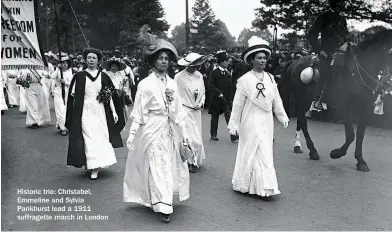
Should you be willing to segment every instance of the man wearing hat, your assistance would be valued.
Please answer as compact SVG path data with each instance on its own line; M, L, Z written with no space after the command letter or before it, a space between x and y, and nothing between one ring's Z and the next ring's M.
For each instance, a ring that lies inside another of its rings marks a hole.
M231 104L233 100L233 95L232 78L228 70L227 71L229 57L225 51L221 51L216 54L217 60L219 66L211 72L209 83L209 88L211 93L211 97L209 109L209 114L211 114L211 120L210 133L212 141L219 141L219 138L217 136L219 117L219 115L224 114L226 122L229 123L231 111ZM231 142L236 142L238 138L232 135L231 138Z
M320 79L317 85L314 100L314 108L317 110L324 110L321 99L324 87L328 85L328 80L332 78L329 76L333 73L330 66L332 60L332 56L338 47L344 43L348 34L346 18L340 12L345 9L343 0L329 0L330 9L327 11L319 15L313 25L310 29L307 36L313 51L314 51L320 55ZM318 41L318 37L321 32L321 45Z

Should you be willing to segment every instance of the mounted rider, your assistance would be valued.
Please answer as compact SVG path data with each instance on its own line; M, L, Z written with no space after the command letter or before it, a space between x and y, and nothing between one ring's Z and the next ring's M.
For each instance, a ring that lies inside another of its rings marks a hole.
M328 81L332 78L327 76L333 73L330 67L333 55L342 44L347 41L348 31L346 18L341 13L344 9L344 0L329 0L330 9L327 11L319 15L307 34L308 40L314 51L320 55L320 79L317 85L314 97L313 108L320 111L324 110L321 99L325 88L328 84ZM318 41L318 36L321 32L321 45Z

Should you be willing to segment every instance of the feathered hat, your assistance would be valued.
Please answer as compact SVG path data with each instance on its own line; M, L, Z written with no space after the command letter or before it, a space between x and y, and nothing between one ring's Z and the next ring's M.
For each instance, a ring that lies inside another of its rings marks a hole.
M169 51L169 56L172 61L177 62L178 58L178 54L176 48L169 42L165 40L159 38L155 35L151 34L151 28L147 25L145 25L141 28L140 33L139 40L143 41L142 54L143 60L149 62L147 63L151 62L151 57L158 52L162 50L166 50Z
M242 57L243 61L247 64L250 64L249 59L249 55L253 54L253 53L262 51L267 53L267 60L271 56L272 50L267 41L261 38L256 36L252 36L248 41L249 47L242 53Z

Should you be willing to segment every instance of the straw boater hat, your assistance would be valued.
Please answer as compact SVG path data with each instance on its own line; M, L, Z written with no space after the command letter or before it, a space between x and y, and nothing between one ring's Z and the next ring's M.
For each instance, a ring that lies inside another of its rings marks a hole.
M110 59L104 63L103 67L108 71L112 70L111 69L111 66L114 64L118 66L118 71L121 71L126 69L126 65L120 61L122 60L118 58L113 58L111 59Z
M165 40L159 38L155 35L151 34L151 29L148 25L144 25L141 29L140 33L139 40L143 41L144 44L142 50L142 54L143 60L149 63L153 62L152 61L151 58L160 51L164 50L169 52L168 53L169 57L172 61L177 62L178 58L178 54L176 48L169 42Z
M252 36L248 41L249 47L242 53L242 57L243 61L247 64L251 64L250 63L248 59L251 54L262 51L267 53L267 60L271 56L272 50L267 41L261 38L256 36Z
M192 67L197 66L199 66L203 64L208 58L208 56L204 56L197 53L189 53L186 57L181 59L178 61L178 65L187 67L188 66Z

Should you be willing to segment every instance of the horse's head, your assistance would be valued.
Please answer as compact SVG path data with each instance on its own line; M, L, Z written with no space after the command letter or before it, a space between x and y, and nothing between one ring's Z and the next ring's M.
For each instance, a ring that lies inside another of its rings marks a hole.
M363 66L368 66L369 70L374 71L372 72L377 72L381 70L386 70L387 66L392 66L392 30L385 29L377 32L373 35L366 38L363 42L359 44L356 50L360 54L362 62L361 62Z

